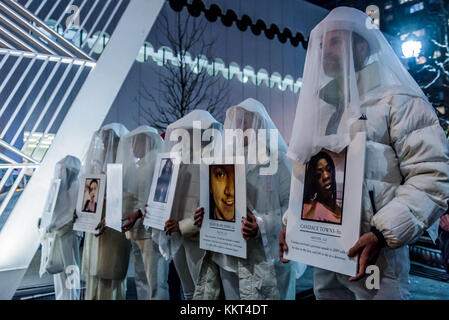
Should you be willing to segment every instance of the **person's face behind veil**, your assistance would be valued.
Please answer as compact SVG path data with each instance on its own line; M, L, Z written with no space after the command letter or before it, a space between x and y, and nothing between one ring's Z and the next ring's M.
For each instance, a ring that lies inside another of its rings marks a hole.
M150 138L147 135L143 134L139 134L134 137L133 138L133 144L132 142L133 152L134 156L139 159L143 158L145 156L146 152L150 151L148 147Z
M108 151L108 146L112 143L112 155L112 159L105 159L105 161L110 161L114 162L116 158L117 153L117 149L120 138L116 135L115 131L111 129L102 132L102 141L103 141L105 156ZM112 140L112 142L109 140L113 139Z
M357 73L364 66L369 54L369 45L366 40L356 33L345 30L334 30L326 32L322 43L323 57L322 55L323 70L328 77L335 78L341 77L346 70L348 70L348 65L350 61L350 55L353 55L354 69Z

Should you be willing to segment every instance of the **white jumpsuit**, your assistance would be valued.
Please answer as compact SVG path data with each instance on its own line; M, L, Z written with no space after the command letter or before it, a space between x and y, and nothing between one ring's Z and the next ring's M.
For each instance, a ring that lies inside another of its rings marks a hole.
M72 156L67 156L57 163L55 170L55 178L60 179L60 186L52 216L48 226L41 226L41 228L46 228L43 238L45 242L42 247L41 264L41 276L46 271L53 273L55 290L55 296L56 300L80 300L80 241L81 237L79 233L73 230L73 213L75 209L78 190L79 186L78 179L81 163L78 159ZM58 265L61 272L55 273L51 270L45 270L45 265Z
M388 42L366 14L354 8L338 7L312 30L303 77L303 85L300 95L288 155L293 160L304 164L323 148L336 152L342 151L357 132L365 132L367 138L365 168L362 196L362 215L360 235L373 231L386 246L382 248L376 263L380 270L380 289L369 290L365 285L365 278L351 282L347 276L316 268L314 278L314 289L317 299L405 299L409 297L408 276L410 265L408 248L427 228L432 237L436 236L432 227L446 210L449 196L449 146L435 112L418 85L401 63Z
M279 261L278 254L278 235L282 228L282 213L287 210L290 191L291 167L285 156L286 148L285 143L280 135L275 135L278 140L278 155L276 159L270 159L276 162L277 170L267 175L261 174L260 169L266 165L246 164L246 181L247 207L256 217L259 228L258 234L254 238L247 240L247 260L218 253L208 252L203 262L194 299L204 299L208 300L221 298L250 300L259 299L294 299L296 278L294 262L284 264ZM224 129L246 129L245 127L254 129L277 130L262 104L254 99L248 99L234 107L228 109ZM245 147L245 156L248 160L248 148ZM266 147L271 146L267 142ZM219 289L223 286L223 292Z
M162 151L162 146L163 142L156 129L145 126L140 126L131 132L121 137L120 143L118 149L117 162L123 164L123 215L124 217L139 210L143 211L147 202L152 181L157 154ZM168 264L163 258L159 251L158 245L151 239L151 228L147 231L143 224L143 219L139 219L131 230L126 232L126 237L131 240L133 259L134 257L135 281L138 300L168 300L169 296L167 278L168 280Z

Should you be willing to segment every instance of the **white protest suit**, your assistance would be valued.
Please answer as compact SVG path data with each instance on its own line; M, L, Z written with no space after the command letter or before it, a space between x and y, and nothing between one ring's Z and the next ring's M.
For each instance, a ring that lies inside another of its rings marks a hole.
M128 267L131 246L130 242L123 233L107 228L103 234L97 237L93 234L86 232L83 252L82 271L86 278L86 289L85 300L119 300L126 299L126 275ZM105 126L94 134L88 150L87 157L82 170L82 174L106 174L107 164L116 162L117 150L120 138L129 131L123 125L114 123ZM104 204L102 216L104 217L105 213L105 206Z
M73 214L75 210L79 186L78 175L82 164L78 158L71 156L67 156L56 164L54 178L61 180L53 214L49 223L44 231L43 240L42 253L41 257L42 261L41 266L40 275L41 277L46 271L54 275L55 295L56 300L80 300L80 256L79 247L81 238L80 233L73 231Z
M246 199L248 211L256 217L259 230L257 235L247 241L247 260L236 257L209 251L203 261L195 295L195 299L219 299L223 297L223 292L226 299L240 299L244 300L267 299L295 299L296 270L294 262L284 264L279 261L278 254L278 235L282 228L282 213L287 210L290 190L291 166L285 155L287 150L285 142L279 133L264 107L259 101L250 98L227 110L223 136L226 148L231 141L226 141L226 130L233 130L240 129L244 133L249 129L253 129L256 135L249 135L244 149L246 176ZM270 159L262 160L261 156L256 163L256 147L269 158L270 142L273 142L273 153ZM255 138L262 132L258 129L266 130L266 136L261 135L259 140ZM269 162L273 164L272 170L268 170Z
M121 137L117 153L117 163L122 163L123 167L123 217L140 209L144 213L150 191L155 166L158 153L162 152L163 142L156 129L145 126L141 126L131 132ZM165 300L169 299L168 285L167 281L168 277L168 264L159 252L158 245L151 239L151 229L146 230L143 224L143 219L139 219L131 230L126 232L126 237L131 241L134 260L136 289L138 300Z
M175 267L182 285L185 300L191 300L195 291L195 286L198 278L200 263L206 251L199 248L199 229L194 224L194 215L195 211L199 206L200 184L200 169L199 164L193 164L192 158L195 151L191 139L195 120L201 123L201 132L210 128L221 130L222 125L215 120L207 111L201 110L195 110L168 126L165 137L164 148L164 152L171 152L178 140L177 129L180 129L189 134L188 143L189 149L182 151L190 153L180 166L176 190L172 210L171 219L178 220L180 233L173 233L167 238L163 232L160 232L159 239L161 239L159 243L162 252L166 259L173 259Z
M419 87L405 69L384 37L365 13L352 8L340 7L335 9L312 31L307 54L302 87L297 109L288 156L293 160L304 164L323 148L336 152L342 151L357 132L365 132L367 139L365 168L362 197L361 235L372 231L386 247L382 248L376 263L380 270L380 289L368 290L365 286L365 278L351 282L347 276L316 268L314 278L314 289L317 299L408 299L408 276L410 264L407 245L414 242L427 229L435 240L436 234L433 225L446 210L449 193L448 176L449 147L435 113Z

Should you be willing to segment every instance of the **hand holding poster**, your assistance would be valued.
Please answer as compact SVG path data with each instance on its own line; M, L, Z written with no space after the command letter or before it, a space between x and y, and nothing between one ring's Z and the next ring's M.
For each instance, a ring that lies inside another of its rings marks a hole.
M351 259L347 255L348 251L359 239L360 232L362 193L364 170L366 137L364 133L358 133L354 138L348 148L337 154L324 149L316 155L305 165L294 162L288 217L286 239L289 251L283 256L287 259L293 260L324 269L355 277L358 268L357 257Z
M102 213L105 190L105 184L106 176L102 174L92 174L90 175L85 175L80 177L80 189L78 193L78 198L76 210L78 217L74 225L73 230L97 234L99 230L95 230L102 218Z
M226 164L213 164L209 165L203 164L200 170L200 206L204 208L205 212L200 232L200 248L203 249L239 257L246 258L246 242L243 238L241 230L241 225L242 217L246 216L246 192L245 169L244 165Z
M165 223L170 217L177 181L179 170L179 165L180 161L179 156L175 156L170 153L160 153L158 156L148 201L147 215L144 220L144 225L161 230L164 230Z

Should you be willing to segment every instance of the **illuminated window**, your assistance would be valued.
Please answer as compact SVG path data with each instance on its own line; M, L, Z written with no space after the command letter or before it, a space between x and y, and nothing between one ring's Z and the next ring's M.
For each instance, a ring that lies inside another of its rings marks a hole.
M256 75L254 70L255 69L250 66L246 66L243 68L242 75L243 77L242 82L245 83L247 83L250 79L252 83L256 85Z
M418 29L420 30L413 31L413 34L418 37L422 37L425 36L425 29Z
M92 49L93 47L93 52L98 53L96 54L101 54L104 49L109 41L110 37L109 35L105 33L101 34L101 32L97 30L91 38L87 39L87 43L89 48Z
M261 68L257 73L257 84L260 85L263 83L265 83L266 86L269 86L269 77L268 73L265 69Z
M422 2L415 4L410 7L409 9L409 13L412 14L416 12L420 11L424 9L424 3Z
M400 5L413 1L414 0L398 0Z
M392 1L388 1L388 3L387 1L384 7L385 10L390 10L393 6Z

